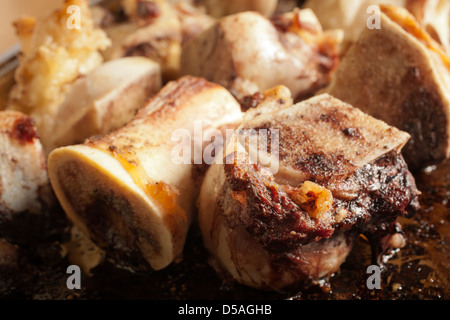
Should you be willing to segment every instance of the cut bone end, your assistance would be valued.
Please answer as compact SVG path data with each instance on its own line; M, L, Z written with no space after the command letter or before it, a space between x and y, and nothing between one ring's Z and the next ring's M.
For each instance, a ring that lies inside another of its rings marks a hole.
M49 175L56 194L67 215L78 228L91 237L94 242L111 254L112 260L130 263L128 267L146 269L146 260L154 270L162 269L171 263L181 252L182 248L176 245L180 241L175 241L176 235L170 225L165 222L156 206L134 182L132 178L117 160L106 152L85 146L80 145L56 149L49 155Z

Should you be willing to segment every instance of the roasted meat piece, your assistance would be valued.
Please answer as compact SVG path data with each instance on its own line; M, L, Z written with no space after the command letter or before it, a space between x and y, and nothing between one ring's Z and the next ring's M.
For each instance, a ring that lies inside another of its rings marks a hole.
M190 157L185 163L174 160L173 152L180 143L186 143L190 151L198 121L202 130L215 129L241 121L241 107L228 91L222 87L199 78L183 77L176 81L170 82L142 108L127 125L107 135L92 138L83 144L56 149L48 156L49 175L56 194L68 216L81 231L88 236L120 266L143 270L151 268L158 270L164 268L181 256L188 229L194 217L196 200L203 172L200 163L198 168ZM188 134L183 136L182 142L177 143L173 133L181 131ZM194 144L193 148L202 147Z
M252 94L281 84L287 86L292 92L296 100L311 96L319 89L328 84L330 74L337 65L340 39L340 33L331 31L324 33L313 12L309 9L297 10L277 15L271 20L255 12L245 12L232 15L222 18L213 26L190 41L184 46L181 57L181 74L199 76L220 84L227 88L239 99Z
M286 88L279 87L259 95L259 104L246 112L243 123L238 127L226 147L223 158L216 157L216 162L207 170L198 201L199 216L198 220L206 248L211 252L213 266L229 275L237 281L256 288L278 290L289 288L327 277L336 272L351 250L355 237L362 233L373 243L374 252L378 257L391 246L400 247L403 243L397 217L413 214L418 208L418 190L400 151L409 138L408 134L371 117L326 93L293 105Z
M431 164L435 164L450 156L450 59L436 42L422 29L412 15L406 10L398 7L382 6L380 16L382 28L363 31L357 41L351 46L333 75L330 84L324 91L340 99L389 124L409 133L412 137L402 152L410 169L417 170Z

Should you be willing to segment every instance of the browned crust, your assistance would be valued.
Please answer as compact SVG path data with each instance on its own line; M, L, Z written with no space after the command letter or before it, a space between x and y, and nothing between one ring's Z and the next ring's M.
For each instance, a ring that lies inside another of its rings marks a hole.
M352 229L357 233L366 231L368 236L376 237L380 230L365 228L365 224L369 225L373 222L391 225L397 216L404 216L415 212L418 208L418 193L413 179L408 170L403 158L394 151L390 153L381 157L367 166L355 172L351 179L354 179L360 188L357 198L350 200L342 200L335 197L331 210L333 218L329 220L315 219L300 205L293 200L288 188L275 182L272 177L262 174L262 167L257 164L250 164L244 155L231 154L228 156L234 158L234 163L225 165L226 182L223 187L223 195L235 200L232 208L226 208L221 204L223 210L233 213L225 215L231 229L237 223L242 224L246 230L268 250L275 254L279 254L298 246L324 238L328 238L337 230L347 231ZM348 213L344 219L337 219L340 210L344 210ZM371 190L375 185L379 185L379 189Z
M33 143L35 139L38 139L39 137L37 133L34 120L29 116L19 112L11 111L2 111L0 114L0 132L4 132L11 138L17 141L21 144Z

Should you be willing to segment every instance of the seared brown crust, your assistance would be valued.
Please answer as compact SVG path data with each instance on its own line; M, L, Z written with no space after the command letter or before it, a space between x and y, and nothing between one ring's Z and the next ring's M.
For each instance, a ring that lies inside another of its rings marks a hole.
M224 193L234 199L237 205L234 210L234 215L230 215L227 223L232 227L238 223L243 225L246 231L269 251L279 254L289 251L300 245L324 238L328 238L337 230L346 231L352 229L357 233L365 230L369 232L369 228L363 227L368 223L393 223L398 216L404 216L418 209L418 193L413 179L401 155L392 152L364 166L343 182L351 181L359 187L358 195L354 199L350 200L335 198L331 209L333 218L329 221L313 218L294 201L284 187L276 183L273 178L265 173L259 164L250 164L248 159L243 155L236 157L233 164L225 164L226 182L223 187ZM346 210L344 219L338 219L340 210Z
M14 124L12 132L10 134L11 137L21 142L22 143L28 143L32 142L35 138L38 138L38 136L34 126L34 122L32 118L28 117L24 119L17 119Z
M315 221L292 200L271 178L261 172L261 166L257 164L249 164L249 160L246 156L242 155L234 159L234 164L225 164L226 182L223 187L225 196L230 196L236 201L237 207L233 216L226 222L232 227L237 223L244 224L244 229L271 251L286 250L294 245L329 237L332 233L331 227ZM229 157L235 157L232 153L227 159L229 163Z

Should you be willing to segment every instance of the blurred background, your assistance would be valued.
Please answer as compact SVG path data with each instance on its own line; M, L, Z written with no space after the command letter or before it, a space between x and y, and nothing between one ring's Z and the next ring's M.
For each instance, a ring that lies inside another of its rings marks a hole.
M18 43L15 31L12 25L13 21L22 15L31 15L39 18L45 16L55 9L59 7L64 0L38 0L40 1L32 0L0 0L0 19L1 23L0 34L0 52L3 53Z

